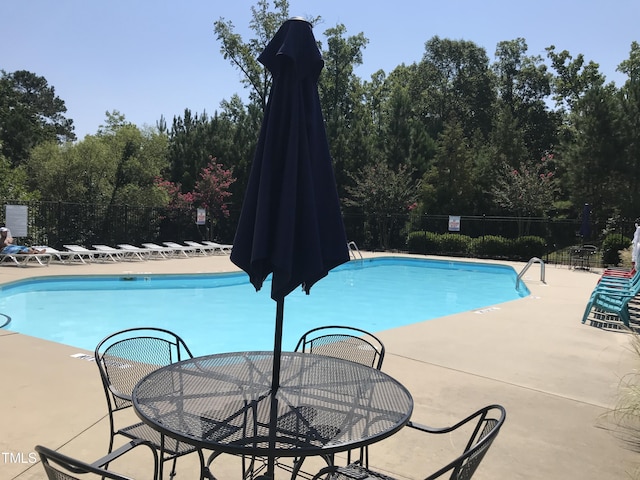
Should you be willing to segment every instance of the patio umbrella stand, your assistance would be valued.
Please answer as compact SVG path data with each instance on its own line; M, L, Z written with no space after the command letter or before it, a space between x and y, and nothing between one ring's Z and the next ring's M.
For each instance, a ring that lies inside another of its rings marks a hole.
M347 242L317 88L318 79L324 64L309 22L299 18L292 18L284 23L257 59L272 73L273 80L231 254L231 261L247 273L256 291L260 290L267 276L271 275L271 297L276 303L274 350L269 429L270 451L276 444L278 412L277 392L279 387L285 297L300 285L308 295L312 286L333 268L350 260ZM267 477L274 478L274 457L269 455Z

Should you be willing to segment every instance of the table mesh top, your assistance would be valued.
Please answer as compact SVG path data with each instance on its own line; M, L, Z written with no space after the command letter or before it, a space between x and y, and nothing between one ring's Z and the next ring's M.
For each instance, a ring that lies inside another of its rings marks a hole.
M329 453L371 443L392 434L408 422L414 402L407 390L395 380L378 370L345 360L305 353L282 352L280 386L277 391L277 426L275 448L269 448L269 429L273 359L272 352L240 352L201 357L159 369L142 380L134 390L134 404L139 416L146 422L167 434L202 447L235 453L256 454L277 451L279 456Z

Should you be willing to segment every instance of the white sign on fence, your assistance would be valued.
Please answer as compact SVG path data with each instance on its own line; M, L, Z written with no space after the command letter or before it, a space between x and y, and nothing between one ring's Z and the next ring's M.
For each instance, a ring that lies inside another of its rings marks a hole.
M6 215L5 214L6 221L6 227L10 230L12 237L24 237L28 236L28 207L25 205L5 205Z
M206 209L202 208L198 208L197 210L196 223L198 225L205 225L206 221Z
M461 216L449 216L448 230L457 232L460 231Z

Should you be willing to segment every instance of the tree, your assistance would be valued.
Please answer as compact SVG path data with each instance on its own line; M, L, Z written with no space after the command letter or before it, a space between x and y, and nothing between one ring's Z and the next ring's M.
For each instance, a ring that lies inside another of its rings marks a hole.
M622 173L624 161L617 122L619 107L614 86L610 84L606 86L597 85L591 87L573 102L571 112L567 117L564 134L558 147L560 155L559 164L566 173L562 176L568 198L576 215L585 202L594 205L593 221L602 221L620 211L620 206L628 201L628 194L621 184L625 179Z
M328 29L324 33L327 38L327 49L322 51L324 62L324 68L321 74L318 87L320 100L325 118L327 136L334 163L335 173L340 192L349 179L349 172L353 172L366 163L372 152L370 139L371 131L371 121L363 104L365 92L361 81L354 73L354 67L362 63L362 51L368 42L362 32L354 36L345 37L346 27L341 24Z
M231 171L224 168L222 164L216 163L216 158L210 155L208 165L201 170L200 175L200 179L197 181L194 193L194 201L209 211L212 218L215 219L229 216L228 199L231 195L229 191L229 187L235 180Z
M504 155L504 160L516 165L523 160L531 158L538 158L555 145L558 122L557 116L550 111L546 103L547 98L551 95L551 85L552 77L540 56L527 56L527 43L522 37L514 40L499 42L495 52L496 60L492 67L496 76L497 98L496 109L502 120L509 124L509 131L501 130L510 138L505 141L497 135L493 135L499 154ZM515 151L511 148L505 151L500 147L508 145L515 146L511 141L515 135L521 139L523 151Z
M209 118L205 111L200 115L192 113L189 109L185 109L183 117L178 116L173 118L173 123L169 135L168 159L170 166L170 178L173 182L181 184L184 191L191 191L195 186L198 174L205 165L206 159L215 149L215 120Z
M182 193L182 187L179 183L175 183L165 179L160 176L156 176L154 180L154 185L161 196L163 204L166 208L166 216L161 217L161 223L160 227L161 235L170 238L174 238L174 232L181 231L188 231L188 228L195 223L195 218L193 218L193 208L194 196L193 192Z
M459 214L473 211L472 201L474 188L473 175L473 159L471 146L469 140L465 138L461 123L453 120L445 123L445 127L438 139L436 152L433 164L423 177L421 197L423 210L428 211L437 208L438 211L453 214Z
M161 194L168 211L168 218L169 222L165 222L165 234L167 228L175 229L177 225L184 229L194 223L193 212L194 205L207 209L207 231L211 233L219 218L229 217L228 200L231 195L229 187L235 180L231 171L224 168L222 164L218 164L215 157L209 155L209 162L199 173L194 191L184 191L184 187L179 183L175 183L158 176L154 179L154 185Z
M563 111L570 111L574 105L584 93L593 87L600 86L604 84L605 79L599 71L599 66L596 62L591 61L585 65L585 60L582 54L577 55L575 59L572 56L566 49L557 54L555 45L546 48L547 56L551 61L556 74L552 83L554 95L553 97L558 107Z
M228 204L231 193L229 189L231 185L235 180L231 171L224 168L222 164L216 163L216 158L210 155L208 165L201 170L200 178L196 183L194 195L195 202L208 210L207 221L207 232L213 232L218 220L221 218L229 217L229 211Z
M166 168L167 137L152 130L143 132L129 122L119 112L113 112L107 116L106 125L102 126L97 135L87 135L82 141L60 145L53 141L42 143L33 149L32 155L25 164L31 188L40 192L42 199L50 201L62 201L87 204L96 203L109 204L158 205L157 191L153 185L154 178Z
M399 229L408 211L415 207L416 198L420 182L412 179L412 173L406 165L401 165L394 171L383 161L378 160L349 175L353 181L353 186L347 187L347 196L343 201L345 206L355 208L365 215L370 235L373 243L385 249L390 247L392 237Z
M520 217L541 216L549 211L553 204L556 187L554 181L554 172L549 167L549 162L554 159L552 154L543 156L538 163L522 163L517 169L507 164L503 164L502 175L495 178L495 185L492 192L498 205L510 213ZM521 220L519 224L519 235L526 234L525 223Z
M28 157L33 147L43 142L52 141L59 143L75 140L73 121L63 116L67 109L63 100L56 96L54 87L49 85L45 78L24 70L17 71L11 74L2 70L0 80L0 140L3 155L15 166L21 165Z
M271 76L267 69L256 60L283 23L289 19L289 2L285 0L274 0L273 4L276 11L270 11L270 4L268 0L258 0L257 5L251 7L252 17L249 25L256 36L245 43L240 35L234 32L234 26L231 21L227 21L222 17L214 23L214 31L217 39L221 44L220 51L225 59L229 60L233 66L241 72L241 81L249 90L249 100L259 105L264 113L272 81Z
M415 93L414 97L428 132L432 138L436 138L443 128L446 121L454 118L461 122L465 136L470 137L478 130L486 136L491 128L492 110L495 94L493 86L494 78L489 66L489 60L485 49L470 41L445 39L435 36L426 42L424 55L419 65L412 89Z
M376 89L377 98L370 94L373 101L379 104L377 118L379 124L373 133L377 154L382 154L390 166L394 167L402 163L407 163L413 168L415 178L421 178L429 167L435 153L435 140L430 136L415 100L417 94L412 89L417 73L417 65L405 66L404 64L397 67L384 79L384 83ZM370 85L365 83L366 88Z
M626 74L628 78L617 94L619 108L616 129L620 139L620 151L621 163L620 180L622 184L617 188L624 190L628 196L626 200L621 206L621 211L629 219L637 217L640 210L640 177L638 173L640 169L640 44L632 41L629 57L619 65L618 70Z
M228 168L232 168L236 180L231 186L231 191L234 198L242 199L248 181L252 159L258 139L263 117L263 113L257 105L252 103L245 107L238 96L234 95L230 100L223 101L221 105L222 109L217 119L217 127L215 131L215 147L211 152Z
M0 148L0 198L7 200L38 200L38 192L31 192L28 187L28 174L22 166L13 168L10 163L2 154Z

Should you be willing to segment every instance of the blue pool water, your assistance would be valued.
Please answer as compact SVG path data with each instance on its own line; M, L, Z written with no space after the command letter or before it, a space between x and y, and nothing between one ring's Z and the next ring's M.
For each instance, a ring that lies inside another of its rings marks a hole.
M272 349L276 303L270 298L269 280L257 294L244 273L231 274L94 276L41 277L0 286L0 312L11 317L12 321L5 329L89 350L111 332L135 326L154 326L170 329L183 337L195 355L227 351ZM521 281L519 292L515 287L517 274L511 267L499 265L387 257L350 262L333 270L313 287L309 296L297 290L285 298L283 348L291 350L302 333L319 325L346 324L375 332L464 311L479 309L526 296L530 293Z

